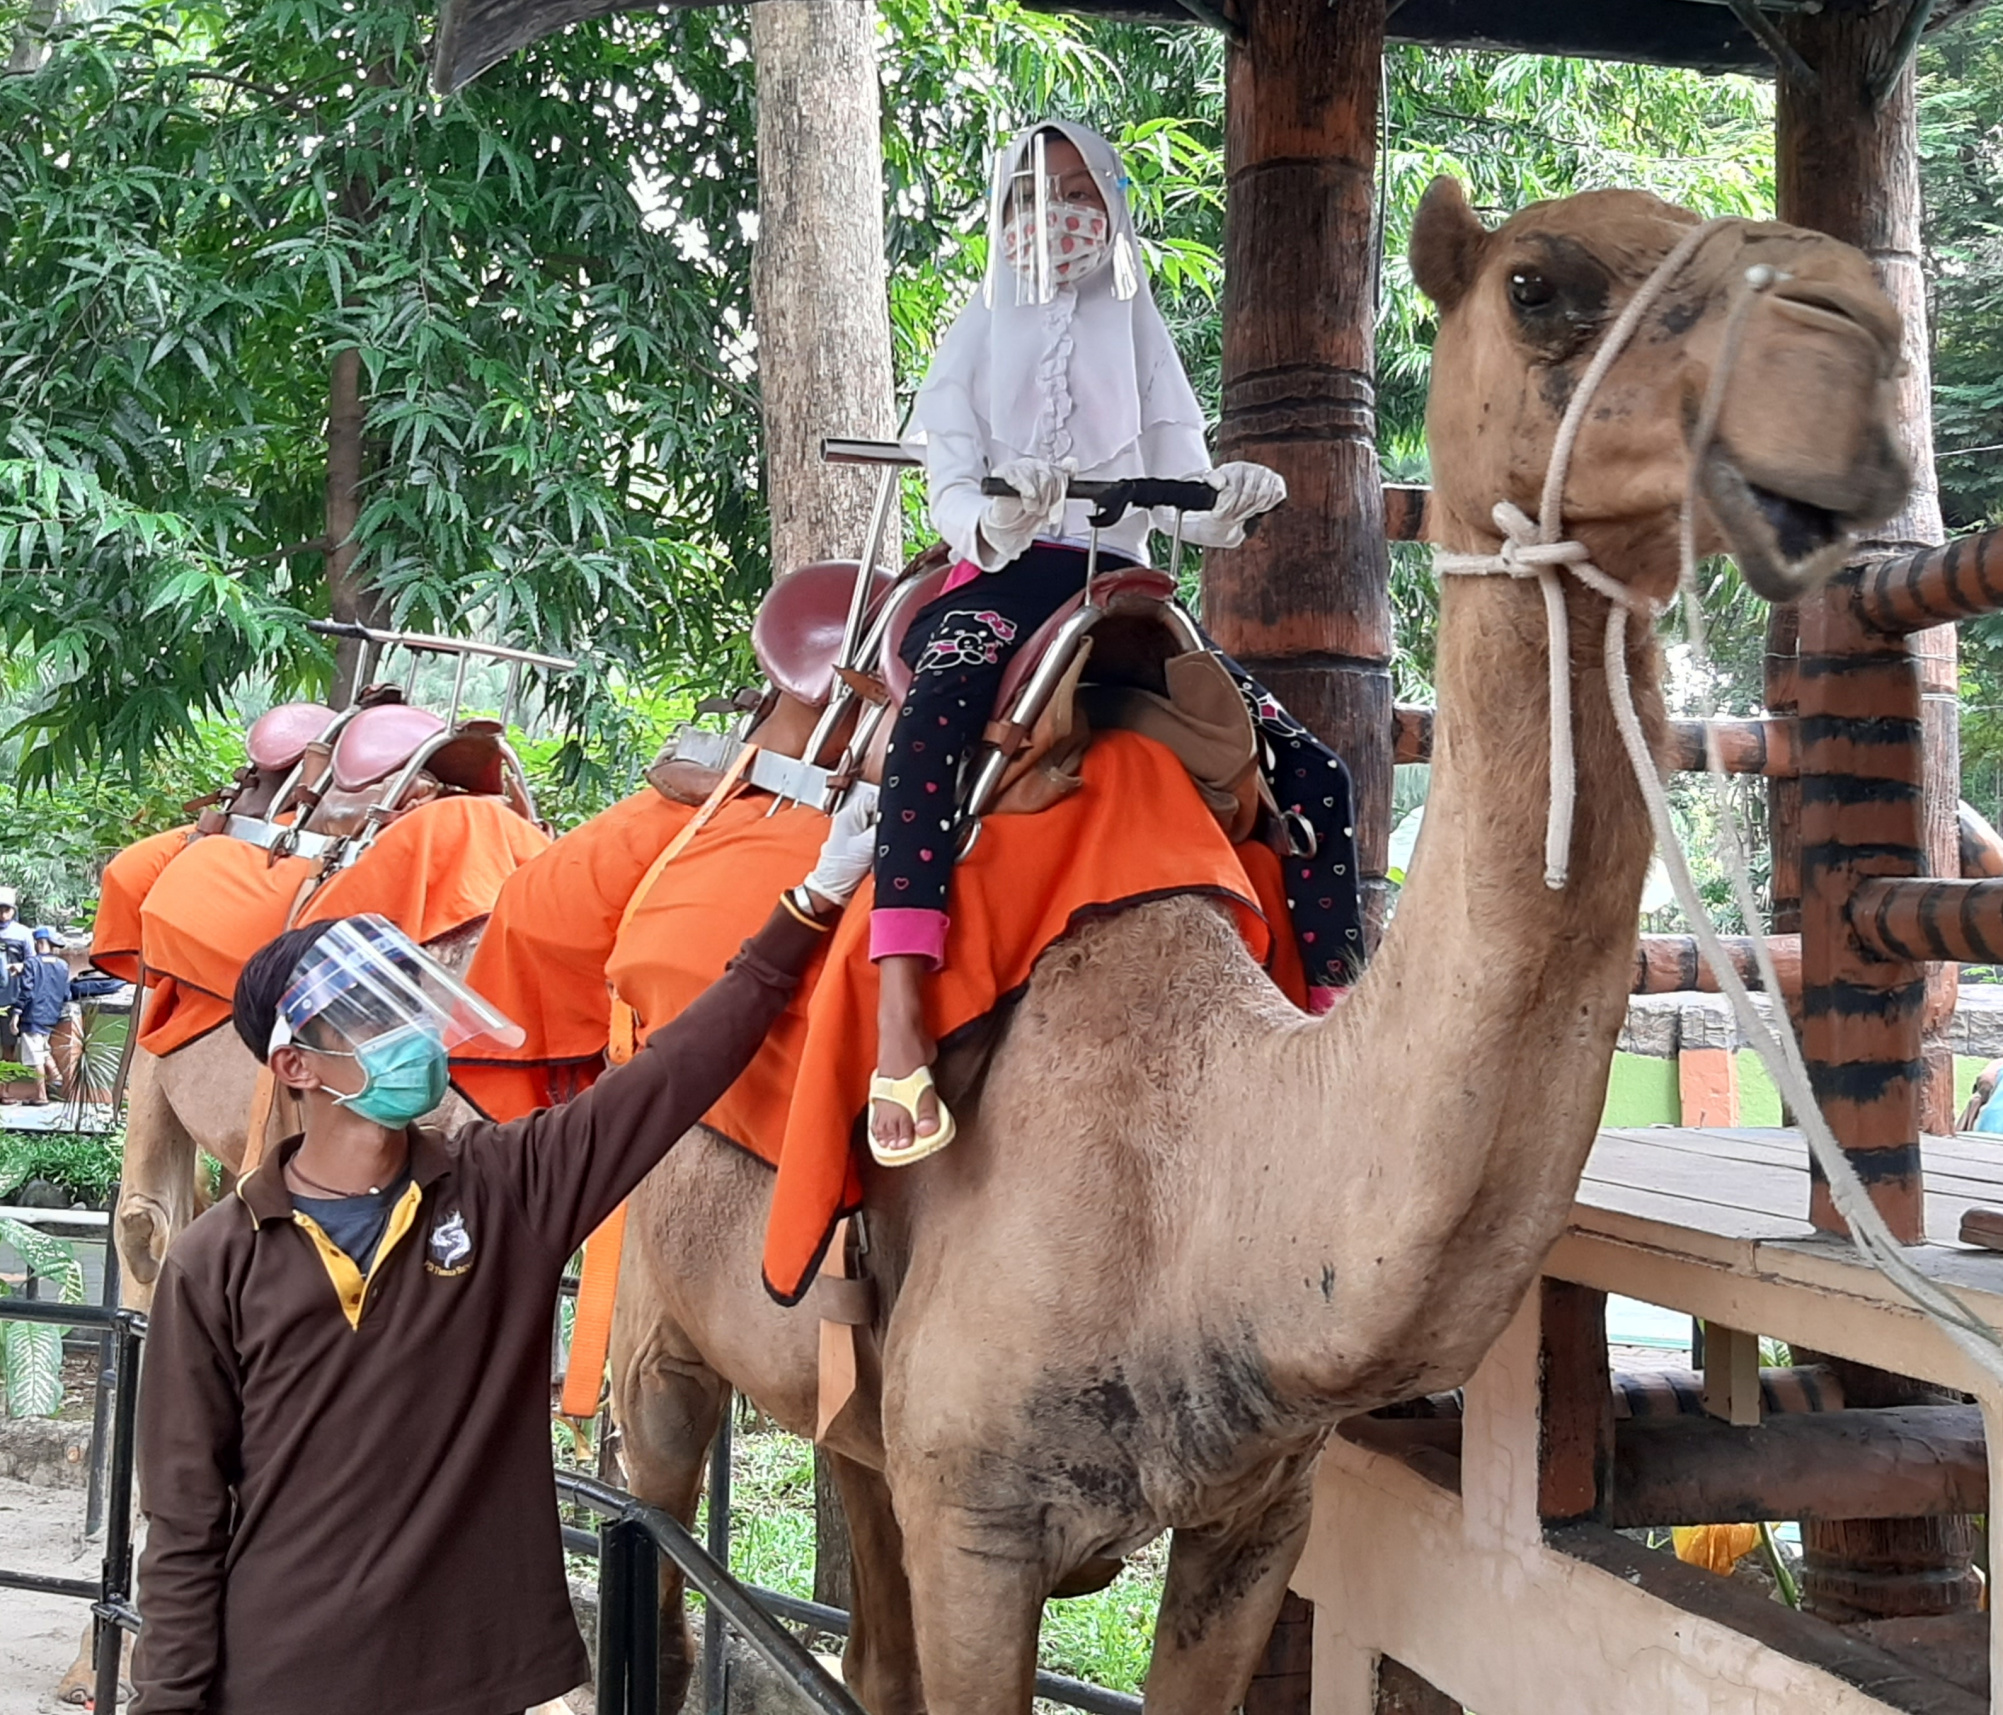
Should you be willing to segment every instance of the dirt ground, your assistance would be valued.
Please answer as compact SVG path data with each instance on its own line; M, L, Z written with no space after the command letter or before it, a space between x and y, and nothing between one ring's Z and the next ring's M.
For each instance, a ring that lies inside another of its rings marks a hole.
M88 1614L83 1602L8 1590L0 1591L0 1715L74 1715L75 1706L58 1703L54 1694L59 1681L74 1661ZM96 1575L99 1550L95 1543L86 1551L81 1541L85 1501L83 1487L46 1488L0 1478L0 1568L86 1579Z

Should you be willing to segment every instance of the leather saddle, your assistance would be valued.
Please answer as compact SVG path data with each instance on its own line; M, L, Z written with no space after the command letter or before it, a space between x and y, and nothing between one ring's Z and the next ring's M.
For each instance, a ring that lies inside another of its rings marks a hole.
M261 818L268 813L278 793L311 744L321 737L336 718L332 708L313 702L294 702L274 706L256 719L246 732L246 764L236 772L229 786L185 806L189 812L198 813L197 834L225 833L230 815Z
M1174 601L1174 582L1158 569L1125 567L1103 573L1049 618L1014 655L1001 681L983 739L961 780L968 846L987 813L1032 813L1079 788L1081 759L1095 727L1136 730L1167 745L1182 761L1231 838L1245 839L1261 821L1262 789L1257 731L1230 675ZM891 726L912 679L900 651L917 612L939 596L951 570L951 558L941 545L918 556L898 580L879 573L865 607L877 647L873 674L838 669L836 658L859 568L856 562L826 562L800 569L774 583L753 625L753 645L768 682L748 734L761 748L784 755L830 764L852 748L861 778L878 781ZM647 774L656 788L678 801L701 802L720 776L716 767L681 757L672 746ZM823 716L839 682L854 692L853 707L831 730Z
M497 721L476 718L453 725L429 711L395 701L358 709L335 736L328 754L325 784L300 824L306 832L365 844L383 827L417 807L441 797L456 794L499 796L527 820L536 820L535 805L522 768Z

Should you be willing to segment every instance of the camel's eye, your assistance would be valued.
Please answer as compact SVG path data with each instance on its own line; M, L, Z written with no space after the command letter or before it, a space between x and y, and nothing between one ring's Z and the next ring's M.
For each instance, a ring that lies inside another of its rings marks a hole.
M1518 309L1537 310L1550 305L1557 296L1557 288L1542 274L1533 270L1519 269L1510 275L1508 285L1509 295Z

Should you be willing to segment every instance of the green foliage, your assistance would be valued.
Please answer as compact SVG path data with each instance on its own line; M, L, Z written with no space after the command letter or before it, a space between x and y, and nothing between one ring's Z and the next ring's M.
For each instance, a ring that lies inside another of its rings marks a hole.
M1934 330L1934 398L1942 507L1951 533L2003 521L2003 15L1994 7L1976 9L1929 39L1920 59L1920 130L1928 238L1926 252ZM1997 678L1985 665L1985 678L1992 687Z
M77 1200L93 1206L104 1204L118 1183L122 1167L123 1133L74 1131L0 1131L0 1201L15 1193L30 1180L40 1178L61 1187Z
M14 1418L54 1416L62 1404L62 1326L9 1320L0 1326L0 1368L4 1368L8 1414ZM83 1271L70 1244L48 1236L16 1219L0 1219L0 1241L15 1250L39 1279L43 1288L53 1285L55 1302L74 1305L84 1302ZM13 1288L0 1285L0 1291L12 1296Z
M624 736L611 692L618 683L710 683L742 662L731 647L766 571L748 335L749 71L731 14L703 11L609 22L556 36L442 106L425 91L424 15L388 0L143 0L70 29L37 73L0 79L0 563L0 636L36 652L43 685L23 723L22 773L46 781L114 757L136 773L159 743L224 710L254 673L283 695L324 683L328 657L302 621L327 610L322 545L329 373L338 352L359 349L368 404L357 571L391 619L426 629L479 629L579 656L585 671L544 691L585 748Z

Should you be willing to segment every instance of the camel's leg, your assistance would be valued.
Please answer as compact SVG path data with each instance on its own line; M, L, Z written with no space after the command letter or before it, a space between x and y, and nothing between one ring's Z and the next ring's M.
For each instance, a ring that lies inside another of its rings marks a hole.
M892 1488L899 1495L898 1518L903 1529L923 1692L929 1708L955 1715L1030 1715L1039 1627L1044 1598L1054 1582L1040 1537L1003 1532L977 1505L948 1499L943 1486L907 1483L908 1470L893 1469ZM914 1486L928 1491L921 1498L911 1497Z
M1241 1704L1277 1616L1307 1536L1311 1504L1306 1482L1268 1513L1229 1528L1175 1532L1144 1698L1149 1715L1227 1715Z
M613 1413L620 1432L620 1452L628 1487L640 1499L692 1526L710 1447L730 1394L726 1383L705 1365L682 1329L643 1303L644 1287L634 1267L622 1267L621 1292L612 1338ZM685 1581L679 1569L665 1560L661 1570L659 1708L666 1715L680 1711L698 1657L685 1610Z
M180 1122L167 1096L158 1059L142 1050L135 1051L128 1087L127 1131L116 1219L116 1238L121 1268L122 1301L129 1309L149 1310L154 1285L169 1242L192 1221L196 1212L196 1140Z
M871 1715L919 1715L926 1707L919 1674L909 1585L905 1570L903 1541L883 1474L827 1449L828 1458L848 1523L853 1551L850 1631L842 1662L845 1683Z

